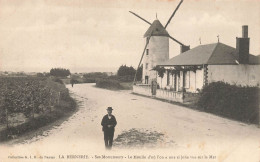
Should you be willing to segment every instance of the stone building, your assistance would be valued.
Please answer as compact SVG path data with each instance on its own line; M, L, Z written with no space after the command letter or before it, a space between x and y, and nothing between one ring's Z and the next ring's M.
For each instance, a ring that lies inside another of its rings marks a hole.
M156 80L156 72L152 70L157 64L157 63L169 60L169 35L168 33L160 22L159 20L155 20L148 29L144 35L146 42L149 41L149 43L146 49L142 64L143 64L143 68L142 83L145 84L151 84L151 81Z

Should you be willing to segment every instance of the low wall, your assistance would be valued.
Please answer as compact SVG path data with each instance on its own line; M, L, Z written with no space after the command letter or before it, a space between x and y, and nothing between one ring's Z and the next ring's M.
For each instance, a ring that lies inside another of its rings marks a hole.
M183 103L184 101L183 92L178 92L166 90L158 89L156 91L156 95L154 95L154 97L161 99L164 99L170 101L179 102ZM133 88L133 92L139 94L147 96L153 96L152 94L151 90L151 86L138 85L134 85Z
M151 87L152 86L144 85L133 85L133 92L139 94L147 96L152 96Z
M161 99L165 99L170 101L179 102L183 103L184 102L183 97L183 92L168 91L168 90L157 89L156 93L156 97Z

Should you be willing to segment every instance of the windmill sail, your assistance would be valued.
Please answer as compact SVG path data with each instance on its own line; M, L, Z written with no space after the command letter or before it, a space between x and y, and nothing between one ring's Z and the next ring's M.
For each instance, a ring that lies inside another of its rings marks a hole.
M149 24L152 25L151 23L140 16L131 11L128 11L139 18Z
M169 34L169 38L170 38L174 41L183 46L185 46L185 45L171 36Z
M174 11L166 24L164 28L166 29L171 20L180 6L182 4L183 0L180 1L180 2Z

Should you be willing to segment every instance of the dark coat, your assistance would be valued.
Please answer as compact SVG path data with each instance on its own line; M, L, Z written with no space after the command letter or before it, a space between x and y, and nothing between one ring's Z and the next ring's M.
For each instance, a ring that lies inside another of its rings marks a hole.
M112 115L111 114L111 119L108 118L108 115L105 115L102 120L101 125L103 126L102 130L105 131L114 131L114 128L117 124L116 118ZM113 126L109 128L108 125L112 125Z

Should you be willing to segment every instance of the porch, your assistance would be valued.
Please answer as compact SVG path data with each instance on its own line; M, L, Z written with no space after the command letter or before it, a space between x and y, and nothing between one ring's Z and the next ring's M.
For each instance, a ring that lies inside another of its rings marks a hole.
M202 89L203 85L207 82L207 78L206 77L207 71L206 66L199 66L164 66L159 66L154 70L156 70L158 74L157 81L158 84L161 89L167 89L167 90L180 92L181 91L193 93L197 93Z

